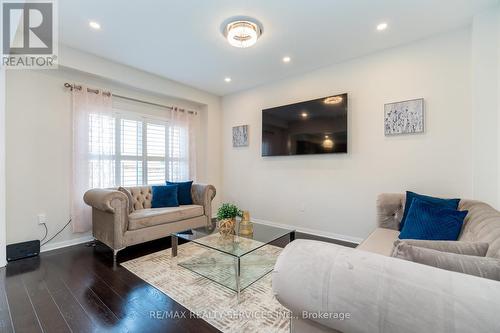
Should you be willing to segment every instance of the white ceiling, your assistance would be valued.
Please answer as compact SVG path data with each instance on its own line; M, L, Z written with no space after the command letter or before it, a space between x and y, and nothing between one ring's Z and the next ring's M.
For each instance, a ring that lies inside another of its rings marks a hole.
M108 0L59 0L60 43L220 95L228 94L360 56L470 24L473 15L498 3L498 0L282 0L179 0L175 1L145 0L138 1ZM265 31L255 46L245 49L232 48L225 40L220 31L221 23L230 17L241 15L250 16L262 22ZM88 25L90 19L100 23L103 28L99 31L91 30ZM389 23L389 28L383 32L377 32L375 26L382 21ZM285 65L281 60L287 54L293 60ZM226 76L232 77L232 83L223 82Z

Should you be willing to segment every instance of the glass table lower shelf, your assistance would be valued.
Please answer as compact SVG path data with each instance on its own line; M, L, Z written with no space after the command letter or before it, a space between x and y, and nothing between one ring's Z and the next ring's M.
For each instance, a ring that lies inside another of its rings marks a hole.
M280 249L270 244L274 242L285 238L289 241L294 241L296 231L262 224L253 223L253 233L249 235L238 235L238 229L235 234L224 237L220 235L217 229L209 229L205 227L197 228L172 234L172 257L176 257L177 264L236 292L239 298L241 292L246 288L259 280L273 270ZM178 238L197 245L196 250L191 255L178 257Z
M190 270L210 280L239 293L272 271L277 258L273 255L268 253L264 247L255 251L240 258L231 256L208 248L200 255L184 260L179 258L178 265Z

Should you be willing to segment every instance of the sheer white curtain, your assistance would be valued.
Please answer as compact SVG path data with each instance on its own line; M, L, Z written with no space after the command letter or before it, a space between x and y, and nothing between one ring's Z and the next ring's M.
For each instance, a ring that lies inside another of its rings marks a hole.
M196 181L196 135L198 124L198 113L185 110L180 110L175 106L170 112L168 136L167 162L167 180L172 181L181 181L192 180Z
M73 173L71 207L72 224L74 232L84 232L91 229L91 209L83 201L83 195L88 189L98 187L110 187L115 185L115 120L113 116L111 93L100 90L89 90L82 85L80 90L75 87L72 91L73 111Z

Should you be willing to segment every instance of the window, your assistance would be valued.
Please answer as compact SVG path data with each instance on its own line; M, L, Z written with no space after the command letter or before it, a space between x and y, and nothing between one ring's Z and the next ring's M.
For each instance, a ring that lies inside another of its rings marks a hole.
M89 182L91 187L98 187L104 178L109 186L133 186L157 184L161 184L167 180L189 179L189 147L187 129L169 124L167 121L150 118L135 114L116 112L112 117L95 114L89 114Z

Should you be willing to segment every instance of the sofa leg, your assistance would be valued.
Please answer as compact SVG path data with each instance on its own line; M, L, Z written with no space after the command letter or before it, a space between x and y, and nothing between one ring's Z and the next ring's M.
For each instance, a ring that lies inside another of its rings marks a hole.
M117 256L118 252L122 250L123 249L113 249L113 264L115 265L117 262Z

